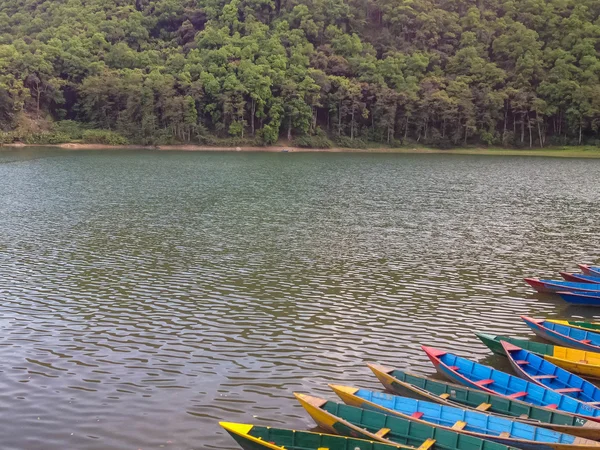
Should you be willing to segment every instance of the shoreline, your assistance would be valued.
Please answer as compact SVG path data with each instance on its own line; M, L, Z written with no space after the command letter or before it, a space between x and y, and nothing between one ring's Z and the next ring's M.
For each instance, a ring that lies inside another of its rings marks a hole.
M280 145L260 147L250 146L225 147L196 145L163 145L155 146L133 145L115 145L75 143L53 144L35 144L11 143L0 145L1 148L48 147L74 151L85 150L139 150L170 151L205 152L249 152L280 153L284 152L295 153L363 153L386 154L442 154L465 155L528 156L587 158L600 158L600 147L553 147L542 149L479 148L436 149L432 148L407 147L391 148L384 147L364 148L344 148L340 147L328 148L304 148Z

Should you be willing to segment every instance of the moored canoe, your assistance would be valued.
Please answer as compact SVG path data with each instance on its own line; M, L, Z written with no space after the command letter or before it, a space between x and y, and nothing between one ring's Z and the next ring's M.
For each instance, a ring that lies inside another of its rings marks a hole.
M577 328L581 328L587 330L596 331L600 332L600 323L595 322L573 321L567 321L561 320L549 319L546 321L554 323L573 327Z
M567 292L560 291L555 293L560 296L564 301L570 304L582 306L600 306L600 293Z
M588 275L600 277L600 267L598 266L593 266L582 264L578 264L578 266L582 271L583 272Z
M600 422L600 409L588 405L573 398L520 378L447 352L429 347L423 346L424 350L439 373L452 380L473 388L501 395L511 399L519 399L536 405L568 412L593 420Z
M503 450L514 449L512 447L445 429L391 415L387 415L376 411L368 410L311 396L300 394L294 394L298 400L319 427L329 432L354 437L399 445L405 448L439 450L443 449L450 450Z
M600 284L600 277L596 276L587 275L587 274L576 273L560 272L560 274L564 280L572 282L583 283L587 283Z
M480 410L484 409L487 413L510 418L517 421L552 429L561 432L600 441L600 423L568 413L529 404L519 400L514 400L498 395L443 382L375 364L368 364L368 366L386 389L391 392L401 395L405 395L446 405L473 410Z
M501 342L504 348L511 364L516 373L525 379L550 389L556 392L567 395L596 408L600 405L600 389L593 384L539 356L527 351L507 342Z
M596 333L585 329L580 328L547 321L542 319L535 319L524 316L520 317L532 330L538 336L562 346L574 348L594 352L600 352L600 333Z
M518 422L502 417L488 414L484 412L476 411L433 403L426 401L345 386L329 385L344 402L349 405L365 409L378 411L384 414L395 415L410 420L427 423L431 425L516 447L534 450L543 448L550 449L559 449L592 448L600 446L600 442L581 438Z
M483 333L479 333L475 332L476 336L494 353L503 356L507 356L500 341L502 340L513 344L539 355L553 355L554 345L537 342L503 336L492 335Z
M505 341L543 357L546 360L564 369L584 376L590 378L600 379L600 353L592 352L565 347L557 346L507 337L476 333L476 334L488 348L498 355L507 356L500 342Z
M321 450L325 449L332 450L396 450L404 447L396 445L390 445L384 443L334 435L293 430L236 423L220 422L220 424L244 450Z
M534 278L525 278L524 280L532 287L540 293L555 293L560 291L571 292L593 292L600 293L600 284L586 283L579 283L557 280L550 280Z

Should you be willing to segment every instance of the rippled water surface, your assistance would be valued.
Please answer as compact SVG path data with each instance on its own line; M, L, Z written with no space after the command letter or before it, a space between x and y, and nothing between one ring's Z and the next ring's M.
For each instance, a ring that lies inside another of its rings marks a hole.
M28 148L0 153L0 392L2 449L234 449L231 439L218 429L218 420L249 422L306 429L314 426L293 399L294 390L333 398L325 384L333 382L380 388L364 363L374 361L427 374L433 371L419 344L435 345L493 364L498 362L472 334L476 330L525 336L530 334L517 316L593 317L595 310L568 307L550 296L533 295L522 281L523 275L555 276L559 270L574 269L577 262L597 262L600 255L600 160L434 155L245 154L234 153L72 152Z

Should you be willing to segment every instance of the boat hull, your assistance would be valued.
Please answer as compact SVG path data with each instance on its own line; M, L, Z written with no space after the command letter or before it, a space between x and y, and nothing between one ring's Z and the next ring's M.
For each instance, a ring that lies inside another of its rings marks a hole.
M578 266L582 271L584 274L592 276L600 277L600 267L578 264Z
M545 325L543 320L537 320L522 316L522 320L529 326L534 333L540 337L552 342L560 346L574 348L591 352L600 352L600 346L595 345L590 342L584 342L583 340L577 339L566 334L549 328ZM568 330L569 326L564 326L564 328ZM580 330L585 333L589 333L585 330Z
M553 355L554 349L553 345L519 339L503 336L497 336L480 333L475 333L480 340L494 353L503 356L507 356L505 351L500 341L503 340L510 343L539 355Z
M596 307L600 306L600 294L591 295L587 294L572 292L557 292L558 295L566 302L570 304L582 306L592 306Z
M556 280L542 280L535 278L525 278L524 280L532 287L536 290L541 293L573 292L583 292L600 293L600 285L592 283L578 283Z
M485 392L422 377L374 364L368 364L368 366L386 389L390 392L419 399L423 399L445 405L475 410L482 404L492 405L485 412L521 422L550 429L561 432L594 440L600 440L600 423L568 413L546 408L534 406L519 400L513 400Z
M550 319L546 321L549 322L563 325L590 331L596 331L600 332L600 323L593 322L575 321L567 321Z
M472 388L503 396L510 399L518 398L541 407L552 408L584 417L590 420L600 422L600 409L593 407L561 393L555 392L547 388L509 374L458 356L451 353L424 346L422 347L439 373L456 382Z
M496 354L507 357L506 353L500 342L500 340L508 342L542 357L546 360L564 369L578 374L588 378L600 379L600 353L592 352L554 345L516 339L504 336L498 336L476 333L485 345ZM554 322L562 322L560 321L551 321Z
M600 405L600 390L595 385L539 356L506 342L502 342L514 371L521 377L559 393L563 393L580 401L595 406Z
M424 423L451 430L450 423L455 425L461 421L470 426L456 431L460 433L528 450L544 449L596 449L600 446L600 442L566 435L526 424L517 424L512 420L490 415L483 412L471 411L460 408L438 405L424 401L417 400L343 386L330 386L336 394L348 405L370 410L375 410L388 415L395 415L406 419ZM406 405L403 410L393 409L399 403ZM524 435L538 438L538 440L524 439ZM478 432L473 430L485 430L486 432Z
M219 423L244 450L317 450L321 449L338 450L344 450L357 448L363 450L396 450L403 447L372 441L368 441L326 434L267 427L263 427L225 422Z
M429 424L408 420L397 416L384 414L378 411L363 409L318 398L295 393L297 399L320 428L346 436L378 441L411 449L417 448L429 441L434 441L431 450L470 450L475 448L481 450L515 450L511 447L477 437L460 434L456 431L433 426Z
M600 277L591 276L586 274L570 273L564 272L560 272L560 274L563 278L563 279L567 281L581 283L585 283L600 284Z

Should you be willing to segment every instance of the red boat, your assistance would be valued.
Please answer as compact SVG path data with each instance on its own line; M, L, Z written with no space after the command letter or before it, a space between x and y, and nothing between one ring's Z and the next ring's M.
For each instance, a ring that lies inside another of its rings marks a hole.
M600 284L600 277L591 276L586 274L572 273L564 272L560 272L560 275L567 281L581 283L585 283Z
M525 278L524 280L537 291L541 293L573 292L581 292L600 293L600 284L586 282L586 283L555 280L543 280L536 278Z
M584 272L584 274L593 276L600 277L600 267L595 266L591 266L583 264L578 264L579 268Z

